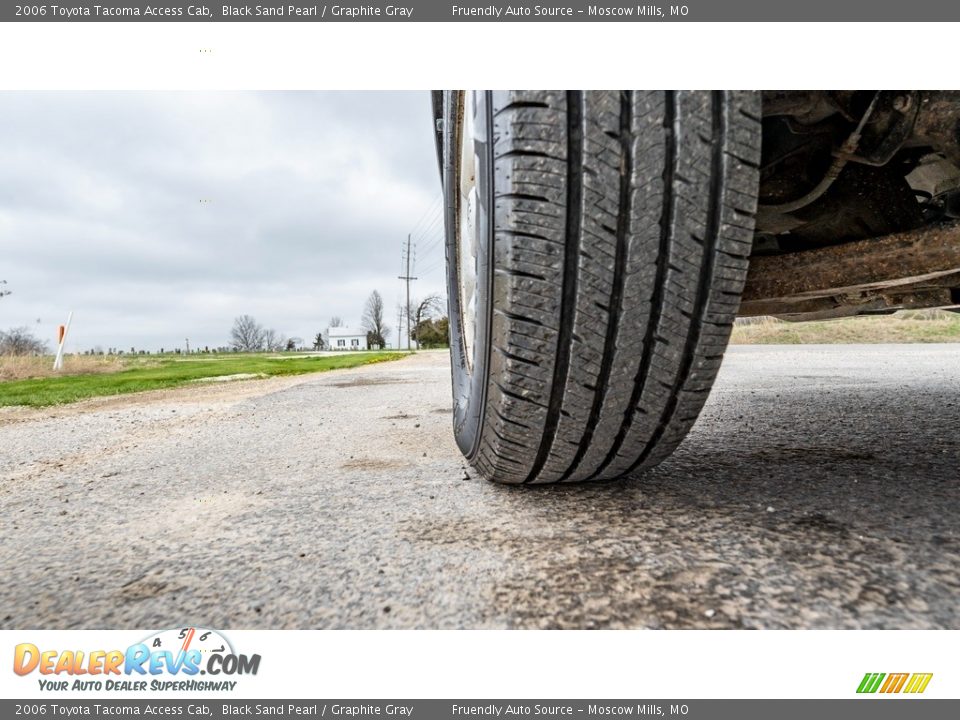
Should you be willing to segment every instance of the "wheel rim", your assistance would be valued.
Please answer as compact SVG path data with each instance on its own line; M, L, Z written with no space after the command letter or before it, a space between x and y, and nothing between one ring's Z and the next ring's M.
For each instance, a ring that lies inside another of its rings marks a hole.
M477 266L479 206L479 188L477 178L477 171L479 167L474 129L475 95L474 91L466 91L461 94L461 108L458 132L458 202L456 239L457 243L457 279L459 299L460 317L464 350L468 368L472 370L474 362L477 304Z

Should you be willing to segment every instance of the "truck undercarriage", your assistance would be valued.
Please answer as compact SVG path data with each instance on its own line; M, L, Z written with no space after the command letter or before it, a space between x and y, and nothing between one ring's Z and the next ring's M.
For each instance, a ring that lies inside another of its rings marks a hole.
M763 96L761 179L754 245L739 315L771 315L788 320L811 320L856 315L885 314L908 308L960 308L960 91L764 91Z

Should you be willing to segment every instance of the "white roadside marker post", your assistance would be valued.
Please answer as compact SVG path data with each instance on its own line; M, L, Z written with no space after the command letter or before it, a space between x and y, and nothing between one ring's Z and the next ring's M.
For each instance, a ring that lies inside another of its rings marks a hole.
M68 316L66 324L59 326L58 339L58 347L53 368L55 371L59 371L63 369L64 349L66 337L69 330L72 319L73 312L71 311Z

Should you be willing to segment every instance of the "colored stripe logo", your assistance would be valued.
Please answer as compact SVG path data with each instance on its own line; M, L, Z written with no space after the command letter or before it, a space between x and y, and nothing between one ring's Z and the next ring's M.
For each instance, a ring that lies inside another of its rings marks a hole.
M924 692L933 676L933 673L871 673L867 672L864 676L856 691L859 694L871 694L875 693L888 694L902 693L911 694L919 694Z

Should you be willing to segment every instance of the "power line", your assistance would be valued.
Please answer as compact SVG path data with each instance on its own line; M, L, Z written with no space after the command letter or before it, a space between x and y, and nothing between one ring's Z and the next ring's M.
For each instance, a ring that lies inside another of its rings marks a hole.
M410 235L417 232L425 218L435 213L439 210L439 205L443 195L442 190L434 199L427 208L417 222L410 231Z
M419 230L413 231L414 239L419 239L431 233L444 216L443 209L438 206L431 215L429 221L422 224Z
M439 206L435 200L434 203L431 203L410 230L410 234L416 234L426 225L424 224L431 222L439 210Z
M415 241L431 233L436 224L444 217L445 209L442 203L435 201L428 209L415 226L410 231ZM443 195L439 195L437 200L441 200Z
M419 237L413 239L413 244L422 255L432 252L436 246L438 237L443 236L443 226L430 228L430 231L425 233Z
M432 256L438 248L442 251L445 249L445 231L441 226L435 234L425 239L420 250L419 254L421 258L428 258Z
M444 265L445 258L443 258L433 263L428 267L419 271L421 273L426 275L426 274L430 273Z
M444 246L443 241L445 237L444 233L440 233L428 242L424 247L421 254L425 257L431 253L435 248Z

